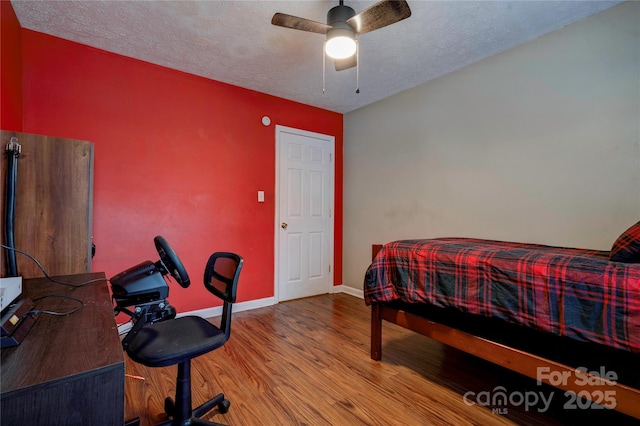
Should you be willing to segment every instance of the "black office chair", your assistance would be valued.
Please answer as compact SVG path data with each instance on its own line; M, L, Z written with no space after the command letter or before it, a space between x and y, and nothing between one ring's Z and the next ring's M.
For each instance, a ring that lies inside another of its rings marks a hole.
M199 316L186 316L153 323L147 323L142 327L128 344L126 351L132 360L149 367L162 367L178 364L178 369L175 399L169 397L165 398L165 411L171 419L159 424L176 426L199 425L218 425L199 418L216 406L221 413L227 413L230 403L221 393L196 408L192 408L191 381L190 367L192 359L223 346L230 336L232 305L235 301L238 280L243 264L243 258L233 253L218 252L211 255L207 263L204 274L204 285L210 292L224 301L221 322L219 328Z

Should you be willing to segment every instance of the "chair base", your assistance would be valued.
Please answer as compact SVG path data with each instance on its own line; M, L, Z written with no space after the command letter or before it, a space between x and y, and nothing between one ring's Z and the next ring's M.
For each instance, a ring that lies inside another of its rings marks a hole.
M223 393L222 392L194 409L190 418L186 419L175 419L171 418L155 425L156 426L188 426L192 425L215 426L226 426L220 423L207 421L200 418L215 407L218 407L221 413L226 413L230 405L230 401L226 400ZM165 411L170 418L175 409L175 404L172 398L165 398ZM125 426L140 426L140 420L138 417L125 422Z
M207 421L200 418L215 407L218 407L222 413L226 413L229 408L230 402L224 398L224 394L220 393L214 397L197 407L193 409L191 417L186 419L172 418L157 424L154 426L179 426L202 425L224 426L223 424ZM165 398L165 410L168 416L173 417L173 413L175 412L175 404L173 398Z
M200 418L217 406L221 413L226 413L230 405L230 401L226 400L222 392L214 397L197 407L193 409L191 416L187 419L173 418L168 419L165 421L157 424L154 426L179 426L202 425L209 425L224 426L223 424L207 421ZM165 411L168 416L174 417L175 411L175 401L169 397L165 399Z

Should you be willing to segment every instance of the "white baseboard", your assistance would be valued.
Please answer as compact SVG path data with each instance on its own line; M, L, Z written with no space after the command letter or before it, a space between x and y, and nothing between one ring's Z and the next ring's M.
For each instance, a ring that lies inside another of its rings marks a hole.
M359 298L364 299L364 293L362 289L359 289L348 286L343 285L339 285L333 287L332 293L343 293L351 295Z
M233 313L260 308L270 306L276 304L274 296L245 302L238 302L233 305ZM215 307L179 313L175 317L180 317L190 315L198 316L204 318L210 318L222 315L222 306ZM332 286L332 293L344 293L363 299L364 297L363 290L343 285ZM132 322L129 322L118 325L119 334L123 334L129 331L132 326Z
M275 297L271 297L267 298L235 303L233 306L233 313L249 310L275 305ZM204 318L210 318L222 315L222 306L218 306L216 307L209 308L179 313L175 317L189 316L187 315L198 316ZM118 330L120 335L128 332L132 327L132 321L125 322L127 323L118 324Z
M122 323L117 325L119 335L121 336L124 334L129 332L133 326L133 322L131 321L127 321L129 322Z
M258 299L244 302L240 302L233 304L233 313L249 310L270 306L276 304L274 296L268 298ZM199 316L203 318L210 318L222 315L222 306L208 308L177 314L178 317L189 315Z

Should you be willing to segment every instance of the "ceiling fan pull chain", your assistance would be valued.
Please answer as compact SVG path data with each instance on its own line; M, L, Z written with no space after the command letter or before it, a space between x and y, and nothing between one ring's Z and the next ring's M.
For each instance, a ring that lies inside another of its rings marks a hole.
M359 43L357 39L356 42L356 94L360 94L359 85L359 66L360 62L359 57Z
M322 56L323 60L323 64L322 83L322 92L324 96L325 90L325 71L326 67L325 62L326 62L325 53L324 54L325 50L326 40L323 44Z

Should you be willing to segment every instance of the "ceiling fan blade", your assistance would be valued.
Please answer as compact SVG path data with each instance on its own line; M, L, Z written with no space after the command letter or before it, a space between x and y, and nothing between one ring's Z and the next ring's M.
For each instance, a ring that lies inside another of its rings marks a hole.
M322 34L326 34L328 30L332 28L330 25L286 14L280 13L275 13L271 21L272 24L283 27Z
M347 20L347 23L355 29L357 34L361 34L381 28L405 19L411 16L411 11L408 4L405 0L383 0L368 8Z
M334 63L336 71L340 71L355 67L357 64L357 55L355 54L350 57L342 59L334 59Z

